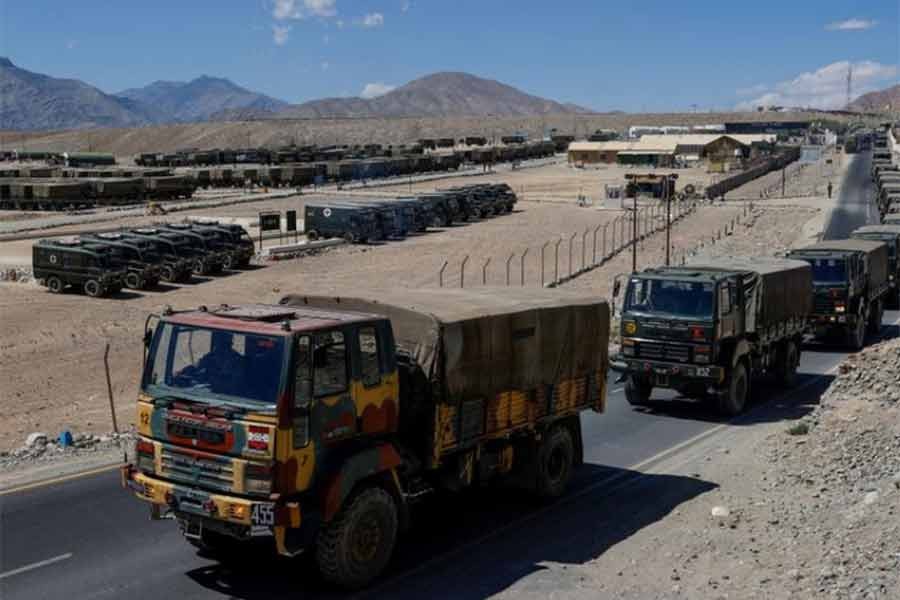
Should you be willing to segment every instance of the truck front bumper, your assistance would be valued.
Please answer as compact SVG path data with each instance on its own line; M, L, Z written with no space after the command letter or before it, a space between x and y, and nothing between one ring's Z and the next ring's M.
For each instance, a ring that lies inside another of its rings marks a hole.
M702 382L708 385L717 385L725 380L725 368L715 365L702 365L650 360L626 357L620 354L613 357L611 361L611 369L626 375L637 375L648 379L655 387L676 387L681 384L696 382Z
M271 499L259 500L213 492L199 488L172 483L140 472L132 464L125 464L120 469L122 487L128 489L139 499L149 503L151 518L160 519L168 513L174 514L183 523L202 526L211 521L217 526L211 528L225 531L237 538L245 538L274 535L278 552L289 556L297 553L287 550L284 543L286 531L290 528L300 528L302 523L301 508L299 502L281 502L274 494Z

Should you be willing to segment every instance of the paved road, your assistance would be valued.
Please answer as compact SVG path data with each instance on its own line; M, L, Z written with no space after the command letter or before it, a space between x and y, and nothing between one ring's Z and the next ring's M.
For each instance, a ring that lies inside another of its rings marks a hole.
M831 215L831 219L823 236L825 240L843 239L848 238L851 232L857 228L869 224L876 224L880 221L878 211L873 201L875 190L870 174L871 162L871 152L852 155L852 162L848 167L840 192L836 206Z
M702 478L641 474L664 453L675 451L724 424L697 404L675 400L655 402L648 410L635 410L626 404L620 386L612 385L606 415L588 414L583 422L586 464L578 471L571 493L561 502L542 509L520 495L501 491L471 493L435 499L414 514L417 526L403 541L385 579L363 597L422 598L479 598L515 586L545 597L559 584L542 576L542 560L579 564L599 556L618 541L665 516L679 504L716 487ZM116 473L106 473L0 496L0 598L6 600L40 598L242 598L249 599L330 597L335 593L321 583L307 559L285 560L263 547L239 564L217 563L198 554L181 539L173 523L147 521L146 506L120 489ZM756 390L757 407L729 424L738 426L801 416L812 409L831 379L831 372L846 355L840 351L812 347L803 354L800 385L788 394L761 385ZM882 336L897 336L899 312L887 312ZM840 223L860 211L838 211L827 229L837 233L849 227ZM842 200L842 209L856 204Z

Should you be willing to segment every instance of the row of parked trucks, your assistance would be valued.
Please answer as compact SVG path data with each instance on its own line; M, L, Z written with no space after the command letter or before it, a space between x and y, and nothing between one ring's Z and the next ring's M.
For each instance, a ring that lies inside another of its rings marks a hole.
M304 228L308 239L315 240L322 238L342 238L351 243L365 243L371 241L391 239L401 239L412 233L426 231L429 227L438 228L512 212L518 198L506 183L492 184L468 185L407 197L377 199L356 197L334 198L317 201L307 201L304 207Z
M99 206L113 206L139 203L150 200L172 200L191 197L197 186L193 178L182 175L162 175L158 176L116 177L51 177L47 178L29 177L0 177L0 209L37 210L61 210Z
M60 293L69 288L79 290L92 297L101 297L117 293L123 288L138 290L152 288L160 282L180 283L189 281L193 275L217 274L225 270L246 268L255 252L249 234L239 225L208 221L204 222L162 224L152 227L139 227L110 232L83 234L76 238L40 240L33 245L32 265L34 277L51 292Z

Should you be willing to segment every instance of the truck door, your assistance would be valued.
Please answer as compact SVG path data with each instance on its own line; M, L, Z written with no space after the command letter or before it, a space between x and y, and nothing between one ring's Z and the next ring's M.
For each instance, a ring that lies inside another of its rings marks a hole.
M366 434L389 433L397 430L399 399L399 378L391 356L387 337L384 328L375 323L367 323L355 328L353 349L354 353L354 366L353 397L361 433Z
M324 444L355 435L357 431L356 411L352 399L349 383L349 368L347 346L344 330L335 329L316 333L314 337L313 364L313 393L315 430L319 431Z
M736 331L736 324L734 316L734 286L729 282L720 282L718 289L718 310L720 337L722 339L735 336Z

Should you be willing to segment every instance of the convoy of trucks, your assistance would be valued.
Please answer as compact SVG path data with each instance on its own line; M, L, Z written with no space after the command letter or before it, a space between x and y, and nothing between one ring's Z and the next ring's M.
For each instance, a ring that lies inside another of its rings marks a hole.
M161 314L145 333L147 353L138 401L136 461L122 468L122 484L150 504L151 516L174 515L188 541L215 554L259 536L271 536L279 553L290 556L309 550L326 580L350 588L364 587L386 567L401 531L411 526L411 506L429 494L504 480L546 499L561 496L582 458L580 412L605 409L610 307L605 301L560 290L488 289L372 291L363 297L286 296L279 305L224 306Z

